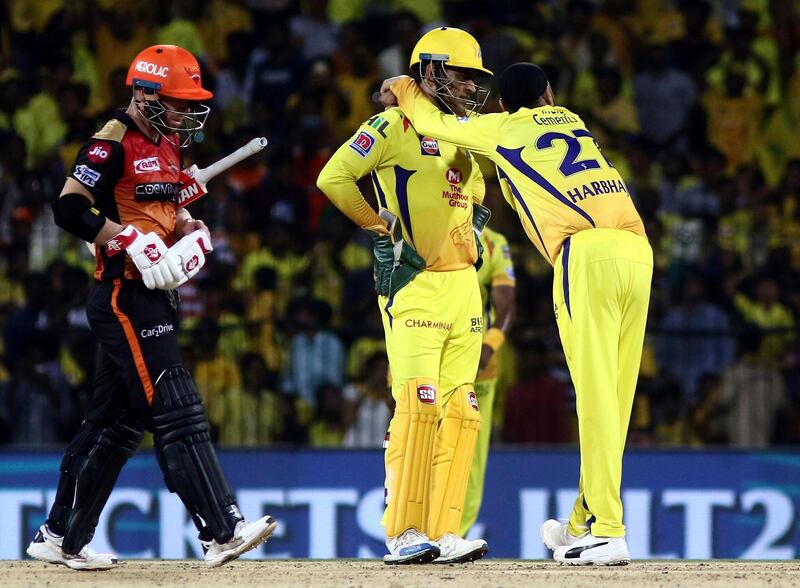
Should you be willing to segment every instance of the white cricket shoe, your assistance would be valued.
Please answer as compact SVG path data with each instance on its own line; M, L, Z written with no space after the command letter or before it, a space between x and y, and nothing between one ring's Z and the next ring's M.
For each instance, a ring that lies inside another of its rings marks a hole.
M615 538L607 537L597 537L588 532L586 535L569 545L557 547L554 553L554 559L560 563L566 565L628 565L631 560L626 541L624 537Z
M468 563L482 558L488 552L488 544L484 539L470 540L464 539L452 533L447 533L437 540L441 553L439 557L434 560L434 563L441 564Z
M575 536L569 533L569 521L564 519L554 520L556 519L549 519L542 524L540 528L540 536L545 546L550 550L554 551L559 547L571 545L583 537L588 533L588 528L579 536Z
M26 553L32 558L49 563L66 566L76 570L106 570L117 566L119 561L116 555L105 553L97 553L88 546L84 546L78 554L74 555L64 553L61 546L64 538L50 532L46 525L42 525L32 541L26 549Z
M233 535L229 541L221 545L215 540L201 543L205 552L204 558L208 567L217 567L237 558L242 554L255 548L270 537L276 528L277 524L271 516L265 516L253 522L249 523L244 520L237 522Z
M390 553L384 556L384 563L391 565L400 564L420 564L429 563L436 559L440 554L440 549L436 542L430 540L425 534L421 533L414 528L410 528L399 535L395 537L388 538L386 542L387 547Z

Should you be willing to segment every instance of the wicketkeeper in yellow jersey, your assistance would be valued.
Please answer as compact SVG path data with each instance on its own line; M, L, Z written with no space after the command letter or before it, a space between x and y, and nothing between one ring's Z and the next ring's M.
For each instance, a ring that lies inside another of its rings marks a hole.
M579 115L556 105L544 71L532 63L517 63L504 70L499 82L503 112L470 118L448 116L430 107L415 83L407 78L387 80L383 86L394 94L402 110L420 132L457 144L491 159L497 167L506 201L516 210L530 240L555 269L553 293L557 323L577 397L581 461L579 494L568 522L546 521L542 527L542 538L559 562L576 565L597 564L627 564L630 558L625 538L620 494L622 459L642 352L652 276L653 256L641 219L618 172L605 158Z
M480 260L477 238L489 215L481 205L486 187L477 164L468 151L419 133L396 107L367 120L346 144L340 147L319 175L317 185L349 218L370 232L374 239L376 289L384 326L395 407L386 442L386 508L382 522L387 532L387 563L459 563L481 558L487 551L486 541L466 541L458 535L469 472L481 420L473 384L479 363L483 333L481 301L475 266ZM458 29L442 27L424 34L412 52L410 67L422 84L424 99L434 108L464 116L481 107L486 95L475 83L475 78L492 74L483 67L479 45L471 35ZM355 181L370 173L381 209L377 214L361 196Z
M483 261L478 272L478 279L484 312L484 334L478 374L474 385L480 407L481 425L473 459L461 521L461 534L464 538L477 519L482 502L484 482L493 421L493 409L498 372L497 352L504 342L511 325L515 308L515 275L507 239L501 234L487 227L482 231Z

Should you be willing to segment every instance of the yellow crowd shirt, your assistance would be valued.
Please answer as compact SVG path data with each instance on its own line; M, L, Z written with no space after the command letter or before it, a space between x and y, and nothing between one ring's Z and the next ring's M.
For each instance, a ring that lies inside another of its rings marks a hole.
M627 187L616 169L605 159L592 136L579 116L562 107L522 108L513 113L496 113L473 117L459 117L444 114L433 106L409 77L394 82L391 88L398 100L400 107L419 132L462 147L488 158L496 164L505 198L518 214L529 238L546 259L553 265L566 238L579 231L594 228L615 228L645 236L643 223L631 199Z
M361 227L367 229L386 224L363 198L356 184L357 180L369 174L374 186L379 205L397 216L402 226L404 239L424 258L429 271L452 271L467 268L478 259L472 224L472 203L483 201L485 185L478 166L471 154L448 143L418 133L398 108L392 108L365 121L351 139L337 150L319 175L317 185L340 210Z
M483 263L477 274L479 283L484 314L484 321L485 329L492 327L494 322L494 313L491 302L491 288L504 285L515 286L515 277L513 265L507 240L503 235L485 226L482 233L481 240L484 249L483 256Z

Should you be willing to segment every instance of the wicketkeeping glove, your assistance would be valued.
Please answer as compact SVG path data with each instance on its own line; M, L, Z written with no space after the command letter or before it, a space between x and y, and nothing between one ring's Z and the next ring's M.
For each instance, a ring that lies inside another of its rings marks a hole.
M144 234L131 225L129 225L105 244L107 256L112 257L124 251L130 258L142 276L145 286L150 289L172 290L177 286L182 274L179 257L170 254L168 249L160 237L153 232Z
M395 215L385 209L381 209L378 214L387 224L388 235L374 232L370 233L373 239L375 260L374 269L377 294L384 296L392 296L416 277L417 274L426 268L426 262L409 244L404 241L402 234L402 227Z
M205 263L207 254L214 251L208 235L203 229L198 229L185 236L169 249L169 252L179 258L181 270L181 277L177 285L182 285L192 278L198 273Z
M483 263L483 254L484 250L481 240L482 232L488 221L491 216L491 212L488 208L476 203L473 203L473 217L472 222L475 235L478 254L478 258L474 265L477 271L480 269Z

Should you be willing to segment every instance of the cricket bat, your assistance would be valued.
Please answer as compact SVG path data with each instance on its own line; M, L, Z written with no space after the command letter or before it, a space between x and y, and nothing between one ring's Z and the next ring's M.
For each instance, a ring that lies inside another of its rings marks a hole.
M198 168L194 165L180 173L181 188L177 200L178 209L184 207L198 199L207 193L206 184L211 179L247 158L264 149L268 143L267 139L263 137L253 139L245 145L214 163L204 168Z

